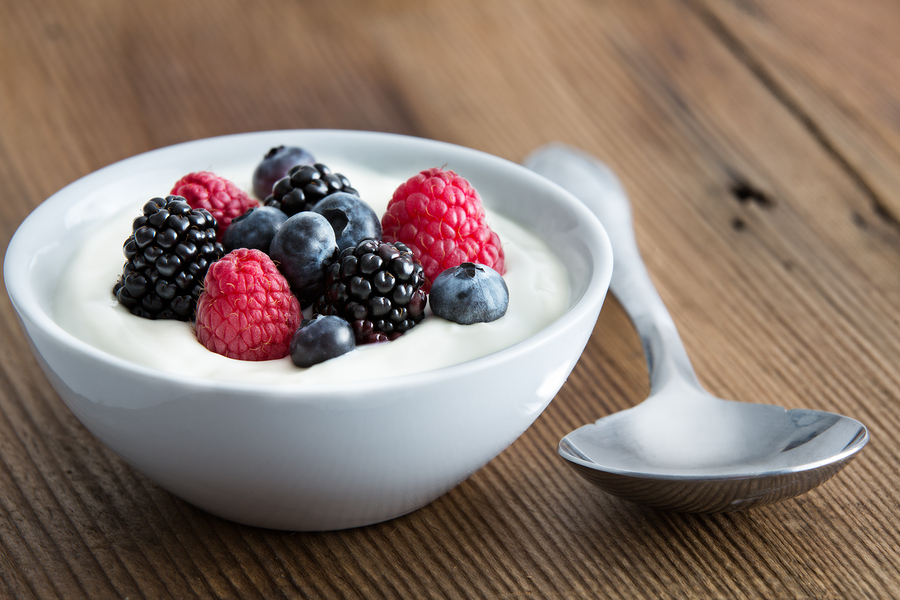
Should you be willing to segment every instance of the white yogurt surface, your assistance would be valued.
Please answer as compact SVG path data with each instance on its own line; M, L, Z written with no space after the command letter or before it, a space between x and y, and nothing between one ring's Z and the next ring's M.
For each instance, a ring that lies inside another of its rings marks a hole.
M497 214L488 213L488 223L499 236L505 253L506 279L510 298L507 314L497 321L464 326L433 316L428 310L426 319L398 339L387 343L364 345L347 354L306 369L295 367L290 358L258 362L230 359L210 351L197 341L191 324L172 320L149 320L132 315L117 303L111 291L126 262L121 247L131 232L131 223L149 197L136 199L134 206L103 223L77 251L58 286L54 302L54 316L60 326L81 340L112 355L158 370L220 380L288 383L369 380L427 371L472 360L515 344L542 330L562 315L569 303L569 285L565 267L543 242L527 230ZM382 215L393 192L401 182L356 166L335 164L333 170L343 173L378 214ZM244 190L251 190L250 180L255 164L232 170L217 170L216 174L228 178ZM162 182L156 195L165 196L174 182Z

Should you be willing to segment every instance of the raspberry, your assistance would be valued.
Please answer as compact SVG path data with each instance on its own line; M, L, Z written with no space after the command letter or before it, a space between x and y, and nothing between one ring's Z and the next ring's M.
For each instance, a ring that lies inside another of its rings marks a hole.
M479 195L467 180L452 171L432 167L412 177L396 189L382 218L383 240L393 242L398 241L407 245L424 267L426 282L422 290L429 291L432 281L443 271L466 262L478 263L491 267L501 275L505 273L504 254L499 238L487 225L483 206Z
M242 215L248 210L259 205L257 201L251 198L234 184L226 179L209 172L202 171L190 173L181 178L172 188L171 194L184 197L192 208L203 208L208 210L216 220L219 226L217 240L221 241L225 232L232 220Z
M291 293L289 285L270 258L264 253L256 249L238 248L211 265L204 281L205 288L197 304L195 330L199 341L210 350L230 358L253 361L279 359L289 355L291 338L299 326L302 318L299 302Z

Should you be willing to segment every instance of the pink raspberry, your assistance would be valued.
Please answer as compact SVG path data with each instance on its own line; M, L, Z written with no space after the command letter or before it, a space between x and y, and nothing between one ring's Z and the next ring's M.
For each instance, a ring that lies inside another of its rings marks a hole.
M249 209L259 205L257 201L251 198L230 181L210 172L201 171L190 173L181 178L173 187L170 194L184 197L193 209L202 208L209 210L218 223L217 239L221 242L224 232L230 224L232 220L242 215Z
M291 337L299 327L302 317L299 302L291 292L289 285L272 260L264 253L256 249L238 248L210 265L204 283L204 289L197 303L195 330L198 340L211 351L234 359L255 361L277 359L288 356Z
M452 171L432 167L412 177L396 189L382 218L383 240L393 242L399 241L407 245L424 267L426 282L423 289L427 292L436 276L446 269L468 262L479 263L492 268L502 275L505 271L504 254L499 237L488 226L480 196L467 180Z

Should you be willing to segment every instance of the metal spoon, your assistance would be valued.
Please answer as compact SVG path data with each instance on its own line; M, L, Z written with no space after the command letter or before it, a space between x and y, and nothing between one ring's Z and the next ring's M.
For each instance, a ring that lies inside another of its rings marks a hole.
M703 390L694 372L673 321L651 281L636 244L629 202L618 179L602 162L576 149L556 143L537 149L525 162L525 166L553 181L583 201L598 217L611 239L615 265L610 288L629 315L641 339L650 374L651 395L638 406L613 414L573 431L561 440L558 451L580 475L609 493L643 505L685 512L718 512L739 510L792 498L820 485L843 467L868 443L868 430L857 420L826 412L738 402L716 398Z

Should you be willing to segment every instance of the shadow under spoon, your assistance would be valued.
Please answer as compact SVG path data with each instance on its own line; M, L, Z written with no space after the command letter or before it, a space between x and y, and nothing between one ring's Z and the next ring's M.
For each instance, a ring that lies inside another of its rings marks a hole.
M845 466L868 442L869 432L859 421L833 413L719 399L706 392L699 383L673 321L650 278L636 244L629 201L618 179L606 165L580 150L557 143L539 148L524 161L524 165L572 193L597 215L612 241L614 264L610 289L631 319L640 337L649 369L651 393L647 399L635 407L607 416L573 431L560 441L559 452L579 474L605 491L641 505L686 512L724 512L765 505L795 497L823 483Z

